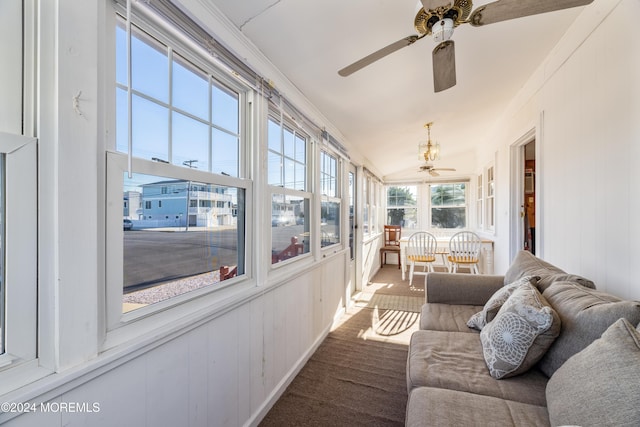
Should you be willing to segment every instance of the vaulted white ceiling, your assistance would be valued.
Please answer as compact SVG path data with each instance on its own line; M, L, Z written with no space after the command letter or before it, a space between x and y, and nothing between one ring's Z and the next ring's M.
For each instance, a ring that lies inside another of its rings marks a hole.
M479 27L464 24L456 28L453 36L456 52L457 86L435 94L433 89L431 53L436 44L429 36L380 60L348 77L339 76L337 71L366 55L416 32L412 24L420 5L419 0L245 0L201 0L215 4L233 23L320 111L343 135L348 146L356 147L383 177L391 179L418 177L417 143L426 138L425 123L433 121L432 138L442 144L442 155L436 166L459 168L457 174L475 172L461 158L473 157L476 146L483 142L510 101L566 31L583 7L565 10ZM474 9L488 0L474 1Z

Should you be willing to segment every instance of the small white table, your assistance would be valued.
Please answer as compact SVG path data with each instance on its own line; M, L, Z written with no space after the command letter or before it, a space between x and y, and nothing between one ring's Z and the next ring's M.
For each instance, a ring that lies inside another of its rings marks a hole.
M493 241L488 239L482 239L481 244L479 268L480 274L493 274ZM449 247L450 237L436 237L437 247L437 253L441 255L442 260L442 264L438 264L448 269L448 262L446 256L448 255ZM410 235L400 238L400 256L402 280L405 280L407 263L406 254L406 249Z

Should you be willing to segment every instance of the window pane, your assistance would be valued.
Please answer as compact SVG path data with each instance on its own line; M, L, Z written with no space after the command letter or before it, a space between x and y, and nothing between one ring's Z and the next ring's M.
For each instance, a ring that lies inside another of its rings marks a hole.
M306 163L306 140L300 136L296 134L295 143L295 160L298 162L302 163Z
M306 139L298 135L294 135L294 132L286 128L282 130L279 124L270 118L269 121L268 138L269 152L268 166L269 184L283 187L300 191L307 191L306 146Z
M332 245L340 242L340 203L324 201L321 204L321 247Z
M173 84L172 102L175 107L208 121L210 120L209 113L209 83L207 75L181 58L177 57L174 61L172 70Z
M212 120L214 124L224 129L237 134L239 129L239 98L237 94L214 85L212 88L212 92L213 104L212 103L213 113Z
M302 191L306 191L306 168L305 164L297 163L296 161L295 166L295 182L293 188Z
M281 156L269 150L268 155L268 184L274 186L283 186L282 177L282 160Z
M292 131L286 128L285 127L283 138L283 155L292 159L295 159L295 144L294 135Z
M335 158L324 152L321 152L320 188L322 195L330 197L337 197L336 187L337 173L337 162Z
M399 187L393 186L387 188L387 213L386 224L393 225L399 225L404 229L418 229L417 198L417 186L407 186Z
M123 199L126 203L123 213L124 240L123 310L127 311L168 299L206 286L215 285L235 275L244 274L244 189L134 173L131 179L124 173Z
M310 248L309 236L310 224L308 212L309 212L309 198L298 197L280 194L272 194L272 264L277 263L309 252Z
M239 140L237 136L231 135L213 128L212 155L212 172L236 177L239 176Z
M138 30L132 31L131 50L131 64L132 88L137 91L141 92L162 102L168 102L169 85L168 72L168 58L166 48L158 43L147 35Z
M173 133L172 142L172 163L178 165L209 171L209 126L203 123L181 114L173 112L172 129Z
M466 208L434 208L431 210L432 214L432 228L466 228Z
M159 159L163 161L169 161L168 148L168 110L164 107L140 97L134 96L132 100L132 121L133 155L137 157L148 159Z
M466 195L465 191L466 187L466 183L456 183L454 184L435 184L430 186L432 207L431 210L431 226L434 228L466 228Z
M269 119L268 126L268 143L269 149L277 153L282 153L281 129L280 124L273 121L273 120Z
M283 169L284 175L284 185L286 188L302 190L301 189L296 179L296 171L295 164L293 160L288 158L283 158L284 165Z

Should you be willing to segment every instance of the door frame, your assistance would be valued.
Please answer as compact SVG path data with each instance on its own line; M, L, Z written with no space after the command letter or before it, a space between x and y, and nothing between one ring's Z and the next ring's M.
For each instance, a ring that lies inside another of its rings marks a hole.
M510 264L517 254L522 248L522 239L524 235L524 227L522 205L525 199L524 184L525 163L524 146L531 142L535 142L536 146L536 171L538 168L537 155L538 157L539 133L535 131L537 127L533 127L510 145L510 195L509 218L510 225L509 248ZM538 191L536 191L536 218L539 218L538 213ZM538 234L538 227L536 227L536 234ZM535 240L539 242L538 235ZM537 248L541 246L537 243ZM537 181L537 172L535 175Z

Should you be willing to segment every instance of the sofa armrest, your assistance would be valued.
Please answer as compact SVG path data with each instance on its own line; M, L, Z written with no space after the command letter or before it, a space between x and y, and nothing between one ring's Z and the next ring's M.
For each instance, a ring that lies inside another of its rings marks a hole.
M425 303L459 304L468 305L484 305L493 294L504 285L504 276L500 275L479 275L459 273L435 273L428 273L426 278Z

